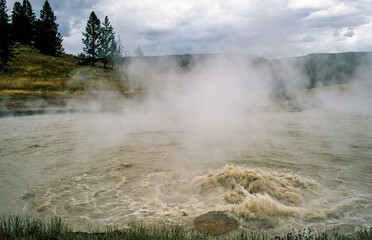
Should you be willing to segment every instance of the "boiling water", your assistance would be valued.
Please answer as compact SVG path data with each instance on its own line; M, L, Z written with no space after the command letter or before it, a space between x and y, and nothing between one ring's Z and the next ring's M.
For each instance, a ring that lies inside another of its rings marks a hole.
M1 136L0 145L0 211L5 214L14 213L41 216L57 215L68 221L77 230L103 229L107 226L124 227L131 222L141 221L145 223L180 223L191 227L194 217L209 211L221 210L238 220L242 228L279 232L307 227L322 229L340 226L352 228L372 223L372 119L370 115L357 114L349 111L332 111L326 108L313 107L302 111L290 111L279 109L256 112L247 111L237 130L224 123L219 124L220 128L209 127L189 129L186 124L179 124L183 119L172 118L166 111L149 114L143 112L94 113L32 116L0 119Z

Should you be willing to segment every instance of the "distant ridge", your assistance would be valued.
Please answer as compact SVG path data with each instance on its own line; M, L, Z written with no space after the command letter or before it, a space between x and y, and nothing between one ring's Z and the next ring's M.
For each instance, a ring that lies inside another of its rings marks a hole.
M226 57L232 57L237 56L241 59L248 61L253 64L253 66L261 67L270 71L273 75L278 87L286 81L286 75L281 71L283 67L289 64L299 70L308 78L309 82L306 88L311 88L336 84L340 84L350 82L356 75L359 70L363 67L372 66L372 52L343 52L341 53L314 53L303 56L282 58L278 59L269 59L247 54L224 53L214 54L194 54L142 57L141 61L146 64L162 66L166 62L172 62L183 68L191 68L196 65L201 63L206 60L221 56ZM127 58L123 61L128 63L136 60L137 58L133 57L131 58Z

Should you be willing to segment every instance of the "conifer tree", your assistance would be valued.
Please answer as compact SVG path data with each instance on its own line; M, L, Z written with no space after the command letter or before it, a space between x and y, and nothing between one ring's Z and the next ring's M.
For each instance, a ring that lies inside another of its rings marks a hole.
M136 57L143 57L144 56L143 51L140 45L138 45L138 46L135 50Z
M15 2L13 6L12 17L11 15L12 24L11 22L12 31L12 35L13 41L16 41L21 42L21 40L23 37L23 24L25 21L25 15L24 10L20 2Z
M12 18L12 26L13 40L28 45L33 45L35 37L35 26L36 18L31 5L28 0L23 0L23 3L15 2L13 7Z
M116 53L119 57L123 57L124 51L124 49L122 45L120 35L118 36L117 45L117 49ZM127 58L127 51L125 54Z
M104 68L106 68L107 63L111 62L110 58L114 55L114 51L116 51L116 49L115 34L107 16L106 15L103 24L102 22L101 34L99 40L99 57L102 61L104 64Z
M37 21L36 28L36 33L35 46L39 49L41 53L52 55L59 54L63 52L62 43L63 39L61 35L58 31L58 25L56 22L56 17L48 1L46 0L40 13L40 20Z
M9 17L7 13L6 2L6 0L0 0L0 51L0 70L5 66L11 54L10 47L10 40L9 36L10 32Z
M119 64L118 59L119 61L120 51L119 53L120 49L118 43L115 39L116 38L112 38L111 41L110 46L109 63L111 63L112 67L113 68L115 64Z
M24 40L25 44L34 45L35 35L35 28L36 18L31 5L29 1L27 0L23 0L23 5L25 16L24 31Z
M110 56L109 55L110 62L113 68L115 64L119 67L118 68L119 72L121 69L122 60L123 56L123 47L121 43L120 36L118 36L118 40L112 39L111 45Z
M94 11L92 11L87 22L86 29L85 27L85 31L83 34L84 38L82 39L83 43L86 46L82 49L86 54L87 57L91 60L92 64L93 67L95 62L98 59L99 55L99 50L100 46L99 43L101 32L101 25L100 21Z

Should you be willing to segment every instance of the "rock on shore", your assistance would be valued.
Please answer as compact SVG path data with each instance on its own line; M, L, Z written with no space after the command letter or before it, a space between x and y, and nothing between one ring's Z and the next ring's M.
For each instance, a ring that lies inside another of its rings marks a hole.
M227 215L220 211L213 211L206 213L199 216L195 218L194 223L196 227L199 231L213 236L223 234L235 229L239 226L238 225L237 221L227 216Z

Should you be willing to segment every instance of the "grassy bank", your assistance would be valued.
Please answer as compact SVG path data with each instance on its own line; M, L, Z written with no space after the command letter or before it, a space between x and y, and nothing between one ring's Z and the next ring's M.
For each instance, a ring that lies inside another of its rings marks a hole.
M140 225L136 225L124 230L109 229L104 232L91 232L87 233L81 232L73 232L69 226L59 218L53 218L47 221L37 218L26 218L18 216L2 216L0 219L0 239L73 239L77 240L84 239L88 240L91 239L159 239L237 239L260 240L272 239L279 240L357 240L372 240L372 229L365 229L356 231L352 234L344 235L338 234L338 230L334 230L330 233L325 232L319 233L306 230L284 234L283 236L269 237L264 233L249 232L243 230L235 231L232 235L216 237L210 237L204 234L199 233L194 230L189 230L181 226L162 226L144 227Z
M128 90L128 83L123 74L115 69L105 69L99 64L94 67L87 65L82 65L83 60L73 55L65 54L55 57L42 54L37 50L31 47L15 44L13 51L14 55L8 65L6 73L0 73L0 96L13 97L23 97L36 96L47 97L76 94L80 94L94 90L110 90L114 89L119 92L124 92Z

